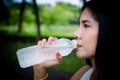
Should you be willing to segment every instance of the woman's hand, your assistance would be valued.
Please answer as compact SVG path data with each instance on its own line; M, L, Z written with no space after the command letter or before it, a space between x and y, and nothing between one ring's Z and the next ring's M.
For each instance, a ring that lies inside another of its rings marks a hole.
M51 60L43 62L43 63L40 64L44 66L47 68L52 67L50 66L54 66L60 63L62 59L62 57L59 53L58 51L56 54L56 59ZM39 41L37 45L44 48L45 46L45 44L50 44L58 39L55 37L49 37L48 40L44 39L40 41Z
M48 79L47 76L48 78L48 73L47 68L52 67L50 66L54 66L60 63L62 59L62 57L57 51L56 55L56 59L50 60L45 61L39 64L37 64L33 66L34 72L34 80L43 80L41 79L47 80ZM58 39L55 37L49 37L48 40L44 39L40 41L39 41L37 45L44 48L45 46L45 44L50 44Z

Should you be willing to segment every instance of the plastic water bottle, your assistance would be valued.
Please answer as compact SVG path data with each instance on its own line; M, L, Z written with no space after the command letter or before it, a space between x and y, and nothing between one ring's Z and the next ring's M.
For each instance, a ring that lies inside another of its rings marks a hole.
M71 53L73 49L75 49L77 45L76 46L76 41L75 39L71 40L66 38L61 38L59 39L54 42L50 44L46 44L44 48L41 47L37 45L35 45L28 47L20 49L19 48L16 54L17 54L18 61L20 65L21 68L26 68L32 66L36 64L41 63L47 60L52 60L56 58L56 53L59 52L62 56L66 56L70 54Z

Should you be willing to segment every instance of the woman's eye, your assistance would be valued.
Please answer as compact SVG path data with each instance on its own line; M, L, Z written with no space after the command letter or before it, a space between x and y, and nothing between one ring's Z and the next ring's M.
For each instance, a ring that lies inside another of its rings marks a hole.
M89 25L85 24L84 25L85 28L90 27Z

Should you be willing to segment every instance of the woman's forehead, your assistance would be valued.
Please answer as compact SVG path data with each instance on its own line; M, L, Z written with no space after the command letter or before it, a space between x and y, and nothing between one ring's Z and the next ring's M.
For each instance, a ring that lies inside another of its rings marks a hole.
M82 13L80 17L80 21L93 21L94 19L93 15L89 8L85 8Z

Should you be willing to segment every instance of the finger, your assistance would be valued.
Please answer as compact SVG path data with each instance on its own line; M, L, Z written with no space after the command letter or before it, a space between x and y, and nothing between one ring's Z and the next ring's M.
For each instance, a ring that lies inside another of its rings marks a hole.
M38 41L37 45L39 45L40 46L42 42L41 40L39 41Z
M54 37L54 41L58 39L57 37Z
M53 37L52 36L48 38L48 44L49 44L53 41Z
M56 57L59 63L60 63L62 59L62 55L58 52L57 51Z
M44 47L45 43L46 43L46 39L44 39L39 41L38 41L37 45L42 46L40 47Z
M57 59L53 59L53 60L46 61L43 63L45 67L50 68L48 67L54 66L59 64L59 61Z
M47 40L45 39L43 39L41 45L41 47L44 47L46 43Z
M48 40L48 44L49 44L54 41L58 39L55 37L49 37Z

